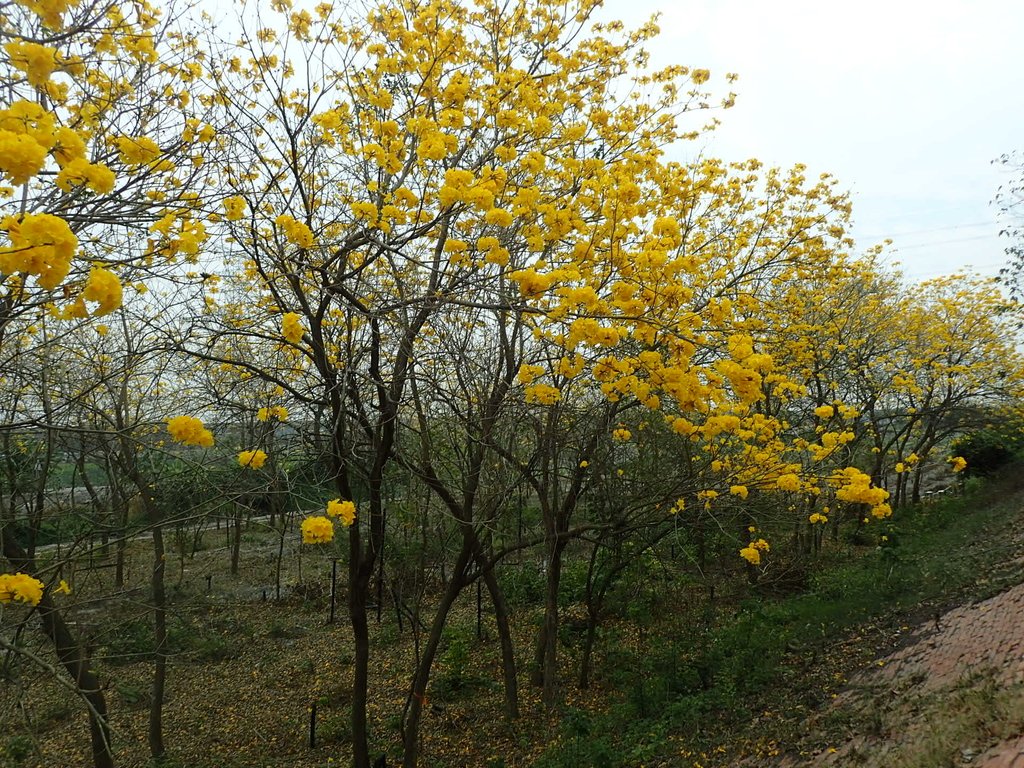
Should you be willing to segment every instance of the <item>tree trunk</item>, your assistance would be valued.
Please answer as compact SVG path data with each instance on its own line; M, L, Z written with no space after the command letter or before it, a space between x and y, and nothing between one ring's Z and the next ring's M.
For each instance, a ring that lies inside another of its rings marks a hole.
M90 667L86 651L74 638L55 605L47 590L37 607L43 629L53 644L57 657L74 682L87 706L90 727L91 749L94 768L114 768L105 698L99 684L98 678ZM4 555L15 569L31 574L34 570L32 561L13 539L9 532L2 532Z
M533 677L534 684L542 687L542 699L546 706L551 707L555 704L557 695L557 653L559 618L559 592L562 556L566 544L557 539L550 550L545 593L545 617L538 639L535 654Z
M470 555L467 547L463 547L455 566L452 577L436 610L425 645L419 658L407 707L403 724L403 768L415 768L418 762L419 728L431 669L451 607L466 585L464 574Z
M350 588L349 595L349 613L353 634L355 658L354 663L351 716L353 740L353 768L370 768L367 734L367 719L366 715L368 680L369 644L365 597L360 589Z
M583 691L589 688L593 649L595 644L598 625L598 614L594 611L588 609L587 630L582 657L580 665L579 686Z
M501 649L503 678L505 694L506 715L511 720L518 719L519 715L516 665L507 604L493 569L484 570L482 577L491 597L495 612L495 616Z

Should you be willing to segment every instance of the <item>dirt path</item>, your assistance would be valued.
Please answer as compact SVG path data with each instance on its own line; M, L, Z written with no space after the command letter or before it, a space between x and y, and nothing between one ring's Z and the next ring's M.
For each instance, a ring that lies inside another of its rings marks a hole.
M852 677L849 685L821 716L821 727L842 737L838 742L817 754L786 758L779 765L791 768L818 766L870 766L880 768L924 768L928 766L970 766L974 768L1024 768L1024 583L981 602L960 606L916 628L909 643ZM1024 557L1014 563L1024 574Z

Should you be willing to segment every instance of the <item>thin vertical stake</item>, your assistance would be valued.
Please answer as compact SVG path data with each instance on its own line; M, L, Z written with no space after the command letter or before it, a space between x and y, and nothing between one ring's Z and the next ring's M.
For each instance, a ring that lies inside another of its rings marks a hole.
M313 701L310 708L309 737L309 748L312 749L316 747L316 723L317 705L316 701Z
M335 617L336 595L337 562L336 557L332 563L332 574L330 600L330 610L329 623L334 623Z
M477 611L476 634L479 641L482 637L482 601L481 582L478 578L476 585L476 607Z

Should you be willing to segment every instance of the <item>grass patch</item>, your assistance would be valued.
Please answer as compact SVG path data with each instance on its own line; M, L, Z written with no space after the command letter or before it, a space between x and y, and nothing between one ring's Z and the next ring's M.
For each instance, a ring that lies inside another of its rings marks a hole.
M843 679L837 670L853 661L848 650L837 653L835 647L857 630L929 619L947 605L999 592L1022 577L1012 569L1000 573L998 565L1009 560L1020 545L1007 534L1020 519L1021 489L1014 479L996 480L933 506L900 511L872 532L879 544L845 561L817 571L806 592L779 599L753 595L735 606L718 605L714 615L684 617L673 626L660 625L644 644L610 650L605 659L606 675L620 696L604 715L564 719L561 740L546 753L544 765L566 765L579 760L625 764L666 758L666 740L681 740L714 765L716 749L725 765L740 750L737 730L748 731L749 744L755 742L761 713L787 712L791 722L771 721L775 736L797 733L800 719L827 701L828 676ZM580 749L602 753L581 755Z

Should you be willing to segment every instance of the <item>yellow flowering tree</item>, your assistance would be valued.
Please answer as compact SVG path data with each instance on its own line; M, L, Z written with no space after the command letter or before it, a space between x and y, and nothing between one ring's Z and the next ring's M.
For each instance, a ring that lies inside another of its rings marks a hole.
M352 731L356 766L368 765L365 714L369 667L366 604L370 580L384 544L384 470L392 460L419 365L438 347L434 336L460 320L485 329L522 323L527 314L554 318L556 290L583 291L563 299L586 307L607 255L642 228L644 179L663 173L657 155L670 141L699 133L703 120L680 121L681 113L708 103L703 72L680 67L641 73L621 105L612 96L617 79L628 89L633 57L656 30L652 24L630 33L616 23L584 33L594 2L565 5L533 0L506 6L486 4L472 10L454 2L376 6L361 16L320 6L315 15L277 4L277 22L246 35L246 44L210 61L203 75L223 93L224 122L236 126L226 156L231 161L214 232L227 248L239 299L216 312L218 340L243 335L272 339L294 362L286 371L204 347L200 353L302 395L321 413L338 496L351 499L356 485L366 489L356 521L349 529L349 615L356 639ZM416 674L404 731L406 764L415 764L425 673ZM541 403L553 393L534 388L527 396ZM501 380L516 375L503 360ZM540 320L522 328L544 332Z

